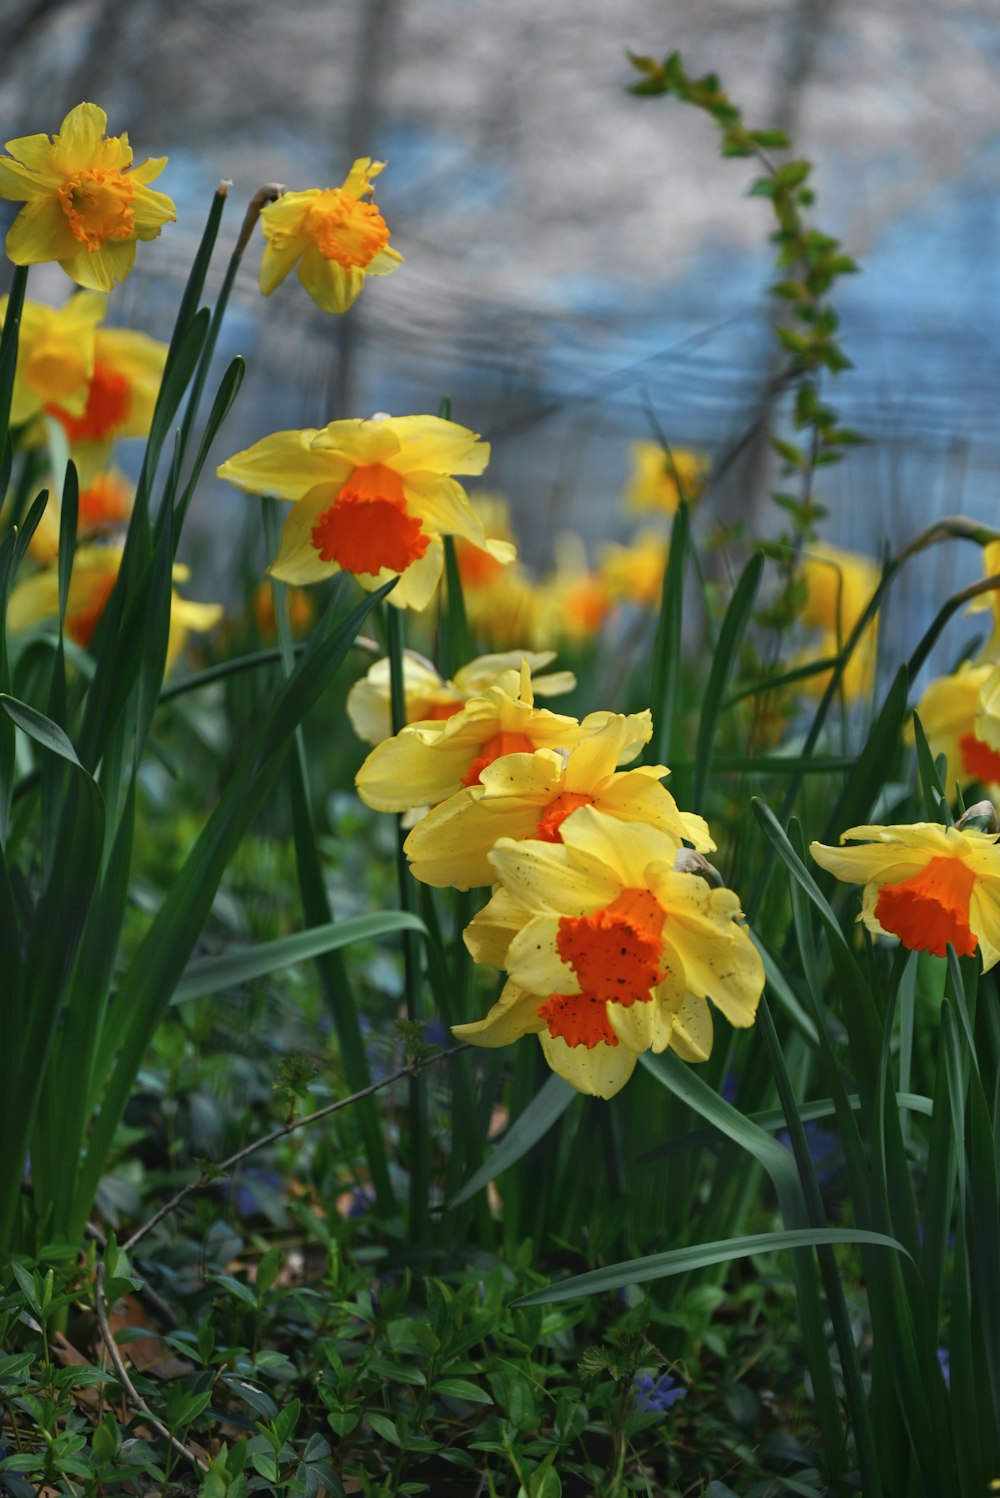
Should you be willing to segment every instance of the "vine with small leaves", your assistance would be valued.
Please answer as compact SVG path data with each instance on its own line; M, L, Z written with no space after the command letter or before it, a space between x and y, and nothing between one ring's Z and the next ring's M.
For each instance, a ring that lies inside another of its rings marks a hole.
M688 75L678 52L661 61L629 53L630 60L642 77L629 90L639 96L670 95L709 113L720 131L722 156L757 159L764 173L751 184L750 195L769 199L777 223L773 236L778 277L769 290L785 304L785 313L774 321L774 333L786 358L773 385L774 393L794 392L789 416L795 439L772 435L769 443L780 459L785 486L771 496L790 517L785 530L777 539L759 544L780 566L780 587L755 618L777 637L794 625L805 603L806 591L799 564L802 550L816 539L816 525L827 513L814 494L815 470L841 461L848 450L866 439L843 423L834 407L823 398L823 380L853 367L839 340L839 318L828 297L837 279L859 269L839 240L811 226L806 215L816 200L810 181L813 166L805 159L772 160L771 152L790 152L792 143L783 130L751 130L713 72L696 79ZM747 663L751 669L763 667L760 661ZM797 487L786 484L797 477Z

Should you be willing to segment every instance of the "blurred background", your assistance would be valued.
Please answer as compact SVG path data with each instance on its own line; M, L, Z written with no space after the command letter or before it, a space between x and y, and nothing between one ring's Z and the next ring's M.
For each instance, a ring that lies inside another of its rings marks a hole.
M217 181L234 182L214 272L218 284L247 199L266 180L297 188L340 185L356 155L387 160L376 198L406 265L396 277L370 281L347 318L321 315L293 276L267 301L256 290L260 235L248 251L219 350L219 371L235 352L247 356L249 375L219 444L218 460L277 428L322 424L336 415L433 411L451 395L454 416L494 442L488 485L508 496L528 561L548 563L556 534L570 527L589 541L626 533L618 498L628 475L630 443L660 427L674 447L704 449L720 472L701 522L744 520L764 532L781 524L767 493L777 482L765 442L772 363L770 205L746 196L754 164L720 159L712 121L672 100L632 98L626 48L660 57L677 47L690 74L715 70L752 128L786 128L815 166L816 224L840 238L863 272L839 283L835 299L853 369L840 377L830 397L869 444L819 478L828 540L875 554L949 512L1000 523L996 477L1000 446L1000 10L986 0L620 0L284 0L1 0L2 138L56 129L66 110L85 97L107 108L110 133L128 129L137 158L170 155L160 186L177 201L179 222L139 253L136 272L113 297L109 319L165 337ZM982 575L978 550L948 546L920 558L904 573L886 652L896 658L949 590ZM211 479L198 498L193 544L216 575L237 543L248 499ZM31 295L60 302L70 286L56 268L32 276ZM954 657L964 636L956 623L944 651ZM197 594L208 598L223 582L209 574ZM18 205L0 203L4 229Z

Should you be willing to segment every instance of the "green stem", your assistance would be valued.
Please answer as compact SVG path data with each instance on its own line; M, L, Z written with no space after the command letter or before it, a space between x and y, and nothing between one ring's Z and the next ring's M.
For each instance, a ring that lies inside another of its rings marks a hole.
M409 1082L410 1186L410 1230L413 1240L422 1241L427 1238L429 1195L427 1094L415 1075ZM384 614L390 670L391 721L393 733L398 734L406 724L404 669L403 623L401 611L386 602ZM404 987L408 1022L415 1025L420 1023L420 956L414 933L407 932L403 934ZM409 913L415 910L415 892L403 849L404 831L399 827L396 858L400 908Z

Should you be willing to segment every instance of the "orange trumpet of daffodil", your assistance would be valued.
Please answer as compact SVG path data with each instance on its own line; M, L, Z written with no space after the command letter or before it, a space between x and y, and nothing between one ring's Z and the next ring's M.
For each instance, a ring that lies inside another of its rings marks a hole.
M55 260L77 284L106 293L127 276L134 262L137 241L157 238L164 224L176 218L172 199L149 188L165 166L166 158L150 159L135 168L127 134L106 137L107 114L93 103L81 103L66 116L57 135L38 134L7 141L8 156L0 157L0 197L25 202L6 236L8 258L21 267Z
M452 475L481 474L489 459L489 446L469 430L445 419L429 416L381 417L335 421L324 428L275 433L221 464L218 475L246 491L293 501L277 556L268 571L282 581L303 585L320 581L342 570L352 572L365 589L374 590L397 575L401 579L388 598L396 607L424 608L433 595L443 568L442 534L462 535L504 562L512 561L514 548L500 541L489 541L465 491Z
M395 271L404 258L389 245L390 232L373 201L365 201L373 192L372 179L381 173L386 163L359 157L341 188L288 192L262 210L261 225L267 242L260 267L260 291L269 296L297 264L299 279L322 312L343 313L354 303L368 275L383 276Z
M411 831L404 846L414 877L437 887L452 885L461 889L490 884L497 878L488 856L499 838L559 842L564 821L581 806L590 805L623 823L652 825L705 853L715 848L704 819L681 811L660 780L668 772L665 766L644 766L619 773L617 766L636 756L653 731L649 710L629 716L611 714L600 728L565 752L547 749L509 755L480 771L480 783L465 788L431 810Z
M860 846L832 848L815 842L809 848L815 861L842 881L864 885L860 918L874 934L897 936L908 949L944 956L949 942L962 957L981 951L984 971L1000 960L1000 848L995 837L971 827L963 829L928 823L888 826L864 825L851 828L841 835L841 842L858 842Z
M548 1064L580 1091L609 1098L630 1078L640 1052L672 1049L689 1062L706 1060L714 1037L708 999L737 1027L752 1024L765 979L761 959L742 925L737 896L675 866L686 855L678 839L660 829L637 823L625 824L591 806L583 806L563 822L560 842L500 840L489 857L500 887L466 930L465 941L476 961L508 970L510 980L484 1020L453 1027L456 1037L489 1047L507 1044L527 1033L538 1033Z

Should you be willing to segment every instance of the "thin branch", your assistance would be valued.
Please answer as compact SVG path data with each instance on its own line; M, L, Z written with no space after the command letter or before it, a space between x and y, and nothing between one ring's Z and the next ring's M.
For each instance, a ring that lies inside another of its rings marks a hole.
M208 1472L208 1465L201 1457L173 1435L167 1427L160 1422L133 1384L127 1371L110 1327L107 1304L103 1289L104 1267L103 1261L98 1261L94 1286L95 1309L102 1340L106 1348L128 1401L135 1410L139 1411L172 1447L200 1472Z
M377 1082L302 1117L292 1119L260 1139L242 1148L186 1185L167 1202L122 1245L122 1251L128 1253L190 1195L212 1183L221 1174L227 1173L249 1156L299 1129L322 1119L406 1077L416 1076L425 1067L444 1059L452 1058L471 1048L467 1043L412 1062Z

